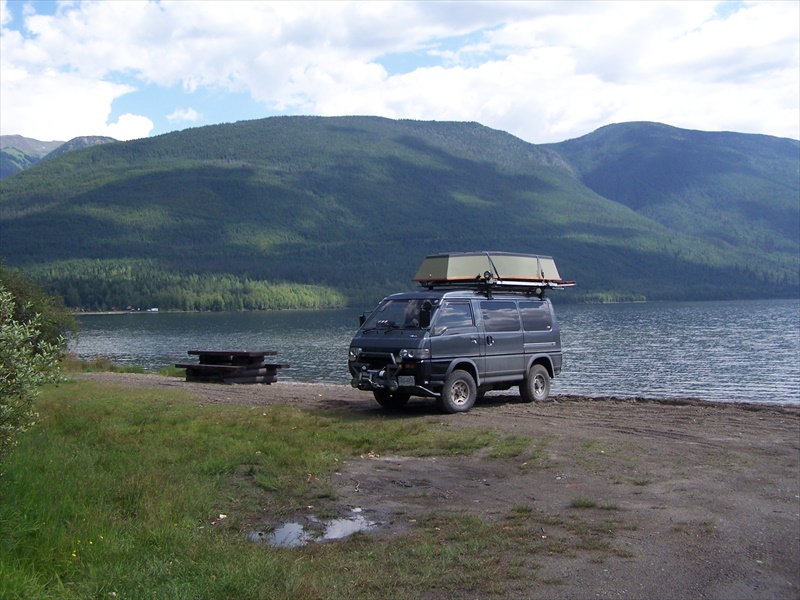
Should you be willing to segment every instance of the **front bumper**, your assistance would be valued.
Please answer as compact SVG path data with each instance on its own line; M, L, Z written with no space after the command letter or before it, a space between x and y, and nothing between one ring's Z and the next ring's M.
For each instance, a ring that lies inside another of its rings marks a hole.
M371 353L363 352L358 361L351 361L348 366L352 376L351 383L352 387L365 391L386 390L390 392L404 391L413 395L434 396L435 394L425 387L425 371L422 362L398 363L392 353Z

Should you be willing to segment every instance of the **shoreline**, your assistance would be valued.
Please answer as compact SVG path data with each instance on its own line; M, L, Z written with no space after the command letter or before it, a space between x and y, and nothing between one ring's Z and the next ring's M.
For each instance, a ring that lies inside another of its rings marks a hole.
M714 401L695 397L618 396L601 395L593 396L567 393L550 395L544 403L557 402L605 402L628 403L653 403L678 406L727 406L736 407L746 410L758 410L762 408L786 408L794 410L800 414L800 400L794 401L781 401L757 402L742 400ZM275 385L281 385L316 386L352 389L348 383L323 382L308 382L288 380L279 380ZM506 391L487 392L487 398L515 396L514 393ZM355 390L366 398L371 400L371 395L367 392ZM420 398L421 401L434 401L429 398ZM151 374L162 376L157 373Z
M150 314L148 315L160 314L160 311L140 310L135 311L71 311L70 314L74 316L83 316L112 315L117 315ZM162 311L165 313L180 313L187 312L189 311Z
M691 406L709 408L732 408L747 411L774 410L800 416L800 401L749 402L741 400L715 401L692 397L613 396L606 395L592 396L574 394L554 394L542 403L534 403L532 406L565 403L605 403L641 405L654 404L668 406ZM348 383L334 382L310 382L281 379L272 384L227 384L186 382L184 378L165 375L155 372L136 373L114 372L65 373L68 377L72 376L100 380L111 380L141 377L153 384L157 378L179 385L184 383L188 386L199 385L246 392L247 388L280 388L281 386L313 389L318 387L320 391L338 391L341 395L371 403L375 402L370 393L352 388ZM512 403L521 402L517 394L506 391L493 391L486 395L486 403L505 401ZM428 403L432 406L436 405L433 399L412 397L412 401L421 404Z

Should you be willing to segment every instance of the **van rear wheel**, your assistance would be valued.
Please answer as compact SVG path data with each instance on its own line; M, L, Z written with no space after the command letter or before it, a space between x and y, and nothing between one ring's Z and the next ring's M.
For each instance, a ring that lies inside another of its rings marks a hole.
M396 392L392 393L387 390L373 390L373 394L376 401L386 410L399 410L407 403L410 398L410 394L402 392Z
M546 368L539 364L532 366L525 380L520 385L520 394L523 401L528 402L539 402L543 401L548 397L550 388L550 377Z
M474 379L468 372L461 370L454 370L448 377L445 382L439 401L440 408L447 413L456 413L469 411L475 403L477 396L477 387Z

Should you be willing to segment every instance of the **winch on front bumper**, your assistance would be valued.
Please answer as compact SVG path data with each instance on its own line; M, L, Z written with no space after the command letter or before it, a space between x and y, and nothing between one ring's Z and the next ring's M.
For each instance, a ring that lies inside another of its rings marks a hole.
M431 392L418 384L414 372L418 370L419 363L398 363L394 354L381 352L361 352L357 361L350 361L350 370L352 377L351 383L352 387L365 391L384 390L393 392L405 387L410 393L412 390L427 395Z

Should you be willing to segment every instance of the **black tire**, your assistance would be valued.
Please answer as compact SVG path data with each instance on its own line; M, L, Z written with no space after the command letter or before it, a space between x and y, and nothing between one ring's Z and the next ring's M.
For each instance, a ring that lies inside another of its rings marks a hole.
M550 377L546 368L539 364L532 366L525 380L520 385L520 395L523 401L528 402L542 402L548 397L550 389Z
M445 382L439 401L440 408L447 413L451 413L467 412L474 406L477 396L477 387L473 378L468 372L461 370L454 370L450 375Z
M375 399L384 409L393 411L403 408L410 398L410 394L403 392L396 392L392 393L387 390L373 390L373 394Z

